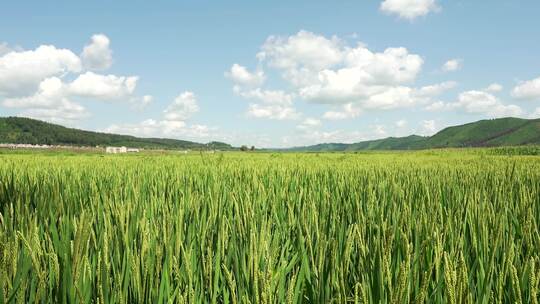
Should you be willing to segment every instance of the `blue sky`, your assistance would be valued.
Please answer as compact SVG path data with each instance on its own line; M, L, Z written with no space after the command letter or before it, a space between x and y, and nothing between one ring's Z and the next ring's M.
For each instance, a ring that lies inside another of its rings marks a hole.
M358 0L354 1L217 1L152 2L144 1L55 1L53 5L44 1L13 1L3 4L0 13L0 115L27 116L80 128L144 136L178 138L204 142L215 140L265 147L277 147L332 142L352 142L383 137L416 134L429 135L447 126L483 119L507 116L532 118L540 116L540 1L522 1Z

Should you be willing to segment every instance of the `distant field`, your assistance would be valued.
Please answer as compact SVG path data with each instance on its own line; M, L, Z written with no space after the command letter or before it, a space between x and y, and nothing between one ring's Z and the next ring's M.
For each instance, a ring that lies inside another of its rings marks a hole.
M106 155L73 153L0 151L0 303L22 302L105 303L497 303L537 303L540 280L540 158L537 147L370 153L219 153Z

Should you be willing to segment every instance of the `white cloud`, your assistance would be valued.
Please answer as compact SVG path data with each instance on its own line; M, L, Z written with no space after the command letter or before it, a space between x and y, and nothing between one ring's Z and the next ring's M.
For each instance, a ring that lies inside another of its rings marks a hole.
M410 53L405 47L390 47L381 52L371 51L364 45L360 43L352 47L342 40L335 36L329 38L302 30L292 36L270 36L262 46L257 56L261 64L277 70L290 86L290 91L276 90L267 90L260 88L246 90L244 86L236 85L234 89L235 93L247 99L257 100L263 104L253 103L249 106L248 114L253 117L273 117L274 119L297 118L293 104L293 99L303 100L311 103L328 104L338 107L323 114L323 119L344 119L357 117L361 112L368 110L388 110L430 103L432 98L455 86L455 82L450 81L418 88L410 87L409 84L415 81L422 68L424 61L420 55ZM246 75L244 83L250 83L253 75L236 63L237 69ZM232 78L232 69L227 75Z
M322 117L327 120L342 120L346 119L355 118L359 116L362 112L362 110L357 107L353 104L352 103L348 103L348 104L343 105L340 110L333 110L325 112Z
M34 50L17 52L13 51L3 55L0 59L0 94L15 96L22 96L27 95L38 87L39 83L46 78L54 76L61 76L69 72L78 73L81 69L81 62L78 56L69 50L65 49L58 49L54 46L50 45L42 45Z
M53 108L33 108L27 109L17 114L17 116L29 117L32 118L61 124L72 125L78 122L82 119L88 118L90 114L83 106L78 104L67 101L62 101L57 107Z
M69 84L69 90L71 94L78 96L90 98L96 98L104 100L117 100L126 98L133 94L137 84L138 77L134 76L127 77L111 75L102 75L91 72L86 72L86 73L79 75L73 82Z
M291 120L298 119L301 115L292 107L287 105L275 104L268 104L270 105L262 104L250 104L247 111L247 115L250 117L259 118L263 118L277 120Z
M436 133L438 129L436 124L435 120L423 120L420 124L420 128L419 133L422 135L426 136L430 136Z
M161 119L147 119L139 123L123 124L114 124L105 129L105 132L147 137L162 137L187 139L196 141L213 136L217 128L199 124L188 124L188 120L199 111L197 99L194 93L189 91L185 91L177 96L169 106L163 112Z
M382 125L375 125L371 127L373 128L372 129L373 133L376 138L382 138L386 136L387 134L385 127Z
M271 36L262 47L258 56L262 62L267 62L269 66L280 70L283 76L298 92L298 96L305 100L316 103L339 104L368 101L370 97L380 95L392 89L396 86L413 82L420 71L424 61L419 55L411 54L404 48L389 48L380 53L371 51L361 44L354 47L350 47L336 37L328 38L305 31L301 31L289 37L281 37Z
M447 108L447 104L442 101L436 101L424 107L424 110L429 111L441 111L446 109Z
M482 114L491 117L520 116L523 112L519 106L510 104L511 105L505 105L495 96L487 92L471 90L473 91L467 91L460 94L457 101L446 105L447 109L455 109L460 110L466 113L475 114Z
M263 70L258 70L252 73L248 71L246 67L240 65L235 63L228 72L225 73L225 76L230 79L236 84L241 86L250 87L257 87L262 85L265 80L265 76Z
M395 122L395 126L398 128L403 128L407 125L407 121L403 119L402 119L400 120L399 120Z
M154 99L153 96L149 95L144 95L140 100L139 104L139 108L141 108L141 109L146 107L152 103L153 103Z
M442 66L442 70L447 72L456 71L461 69L463 65L463 61L460 59L453 59L449 60Z
M218 129L198 124L189 125L182 121L173 121L148 119L139 123L127 124L114 124L103 130L105 132L109 133L122 134L145 137L162 137L188 139L198 141L209 138Z
M538 78L523 82L516 86L512 91L512 95L514 98L526 100L531 100L540 99L540 77L538 77Z
M88 71L82 75L83 66L88 69L101 69L109 67L112 61L109 39L103 33L92 36L91 43L85 47L81 55L83 60L70 50L66 49L60 49L52 45L42 45L33 50L26 51L18 47L10 47L4 43L0 44L0 98L0 102L4 107L24 109L20 114L49 121L68 123L72 121L90 116L85 107L76 102L99 100L103 101L122 100L138 109L144 107L153 101L150 95L140 97L134 96L134 91L139 77L133 76L129 77L110 75L102 75ZM72 76L76 79L72 81L65 81Z
M8 53L13 51L13 50L7 43L3 42L1 43L0 44L0 57Z
M73 120L85 118L90 115L83 106L75 102L74 99L79 97L90 98L94 101L97 100L111 100L125 98L127 102L140 101L141 107L152 101L152 97L148 95L141 98L133 97L132 94L135 87L136 77L119 77L112 75L100 75L87 72L70 83L64 83L59 77L49 77L40 82L37 90L34 94L22 97L15 97L5 98L1 103L4 107L26 109L20 114L22 115L59 123L63 122L68 123Z
M503 86L497 83L493 83L484 89L486 92L493 93L499 92L503 90Z
M283 91L277 90L263 90L257 87L257 89L246 91L237 90L237 94L245 98L258 101L257 103L250 103L248 107L247 114L248 117L259 118L263 118L277 120L293 120L298 119L301 115L293 106L293 96Z
M314 127L319 126L321 125L321 121L317 119L313 118L305 118L302 124L307 126Z
M152 119L148 119L139 123L129 124L114 124L103 130L108 133L124 134L129 135L147 137L154 137L159 136L165 133L163 130L167 129L169 133L170 131L177 129L181 129L185 126L185 122L176 122L178 123L170 122L159 121Z
M302 122L301 124L297 125L297 129L302 130L312 130L321 126L321 122L319 119L311 118L305 118Z
M59 78L55 77L44 79L39 85L38 91L33 95L25 97L7 98L3 101L2 105L11 108L52 108L65 102L68 99L65 95L65 86Z
M448 81L437 84L421 87L417 92L417 96L426 97L434 97L439 95L443 93L448 90L455 88L457 85L457 83L453 81Z
M191 116L199 111L199 108L196 97L193 92L187 91L177 96L173 102L166 108L164 112L164 116L165 120L172 121L183 121L191 118Z
M245 98L250 99L255 99L268 104L292 105L293 101L293 97L292 95L280 90L262 90L258 87L257 89L243 92L243 91L238 92L239 95Z
M145 95L141 97L132 97L129 101L131 104L131 108L135 110L140 111L144 109L154 102L154 97L150 95Z
M360 102L344 104L344 110L339 112L333 111L325 113L325 118L334 119L356 118L363 110L388 110L400 108L406 108L429 103L435 97L447 90L455 86L455 82L446 82L443 83L422 87L418 89L405 86L386 87L379 92L371 95Z
M437 4L436 0L384 0L380 6L380 10L388 14L393 14L397 15L401 18L405 19L412 20L418 17L427 15L428 13L440 10L439 6Z
M420 71L423 61L420 56L408 53L406 48L389 48L381 53L374 53L362 46L353 49L347 48L343 50L345 55L340 69L326 69L316 72L312 82L299 88L300 96L309 101L319 103L335 103L362 102L374 95L383 93L394 86L412 82Z
M3 101L2 105L9 108L20 108L25 109L18 115L59 123L65 123L70 124L80 119L88 117L89 114L83 106L71 101L65 93L65 86L59 78L55 77L51 77L44 80L40 83L38 91L33 95L25 97L15 98L8 98Z
M367 132L338 130L329 131L316 130L300 130L302 133L294 135L287 135L282 138L283 145L288 146L299 146L323 143L353 143L369 139L369 134Z
M278 36L270 36L263 45L257 56L260 60L267 60L271 66L281 69L295 69L301 66L305 66L306 68L321 69L330 67L342 61L343 55L340 45L340 41L336 36L329 39L324 37L307 31L301 30L296 34L286 38Z
M112 56L112 51L110 48L110 39L106 35L102 34L96 34L91 37L91 44L86 45L83 50L81 54L82 61L85 68L91 70L103 70L109 68L112 64L113 61Z
M297 133L293 135L289 135L282 137L282 144L285 146L299 146L323 143L355 143L363 141L384 138L388 136L388 133L385 126L378 124L369 126L365 130L361 131L333 130L329 131L325 130L320 130L317 126L309 128L297 128Z

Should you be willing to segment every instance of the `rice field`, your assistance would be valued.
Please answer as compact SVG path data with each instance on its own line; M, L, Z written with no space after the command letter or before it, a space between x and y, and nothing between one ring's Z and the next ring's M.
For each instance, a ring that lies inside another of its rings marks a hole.
M309 154L234 153L212 154L118 155L3 152L0 156L0 303L538 303L540 282L540 156L506 155L485 150L442 150L408 153Z

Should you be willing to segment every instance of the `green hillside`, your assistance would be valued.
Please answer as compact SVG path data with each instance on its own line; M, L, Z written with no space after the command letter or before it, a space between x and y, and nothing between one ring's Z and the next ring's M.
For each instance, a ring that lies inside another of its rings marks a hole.
M298 151L327 152L349 151L368 150L409 150L413 145L424 141L425 137L414 135L400 138L392 137L382 139L360 142L351 144L335 143L327 143L304 147L296 147L287 150Z
M494 146L526 145L529 144L540 144L540 119L532 120L513 118L499 118L501 119L483 120L472 123L447 128L441 131L429 138L419 146L422 148L443 147L471 147Z
M223 149L221 150L233 149L230 145L219 142L212 142L208 144L204 144L188 141L172 139L150 138L140 138L132 136L111 134L87 131L69 128L54 124L32 119L19 117L8 117L6 118L0 118L0 143L40 144L55 145L94 146L121 146L151 149Z
M332 151L388 150L410 150L453 147L486 147L509 146L532 145L540 145L540 119L501 118L499 119L483 120L458 126L449 127L430 137L425 137L414 135L399 138L393 137L350 144L327 143L304 147L296 147L289 150L294 151L311 151L315 152Z

